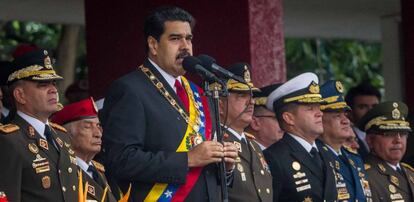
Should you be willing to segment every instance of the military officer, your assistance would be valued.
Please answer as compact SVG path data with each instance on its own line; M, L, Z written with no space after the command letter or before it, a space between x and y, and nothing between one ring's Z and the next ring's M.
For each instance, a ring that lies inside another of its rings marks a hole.
M26 53L16 58L13 62L13 72L8 77L7 83L16 105L17 114L9 124L0 127L0 179L0 190L4 190L10 201L76 201L78 197L78 182L76 160L74 153L70 146L66 131L63 127L48 121L49 116L56 111L58 101L55 81L62 79L53 69L50 58L46 50L39 50Z
M253 117L251 122L247 130L250 133L255 137L255 141L260 147L263 150L282 138L284 133L280 128L275 115L273 111L266 109L266 103L268 95L274 90L282 84L273 84L260 88L260 92L253 92L253 96L255 100Z
M338 194L338 201L358 201L362 202L367 201L371 201L371 194L368 182L365 178L365 173L364 166L361 159L355 151L346 149L343 145L347 138L351 137L352 131L349 120L345 114L351 109L344 100L343 92L344 90L342 83L340 81L330 80L321 86L321 95L325 102L320 106L323 113L322 122L323 120L324 131L320 138L325 144L329 148L329 152L334 159L336 179L337 184L336 186ZM360 158L354 162L353 158Z
M414 170L408 165L400 162L406 150L407 137L412 130L407 119L408 108L403 102L391 101L378 104L364 115L358 123L358 127L367 133L367 141L371 152L366 156L365 165L373 197L373 201L414 201Z
M97 108L92 97L67 105L61 110L54 114L51 119L54 122L64 126L68 133L71 140L72 147L75 152L77 164L83 173L82 176L83 177L82 182L84 183L88 182L87 189L87 200L108 201L116 201L109 188L107 180L104 173L104 166L97 162L92 160L97 153L101 151L101 145L102 129L98 117ZM105 200L102 199L105 194Z
M301 201L333 201L337 199L337 192L335 186L335 178L333 170L333 160L328 152L328 148L315 141L323 132L322 117L322 113L320 110L320 103L323 101L319 92L318 77L313 73L305 73L293 78L282 85L275 90L269 95L266 106L269 110L274 110L280 126L285 132L284 138L264 150L264 154L269 165L273 177L274 201L284 201L288 202Z
M249 66L244 63L237 63L229 68L230 71L244 79L246 84L241 83L232 79L227 80L227 88L229 92L228 97L220 99L220 114L221 122L228 136L225 140L233 143L239 148L239 157L236 163L236 167L234 171L234 178L233 185L229 190L229 201L245 202L258 201L272 201L272 185L271 176L266 162L259 146L254 140L255 137L245 132L245 129L252 120L254 105L254 100L251 93L260 90L253 85L251 80Z

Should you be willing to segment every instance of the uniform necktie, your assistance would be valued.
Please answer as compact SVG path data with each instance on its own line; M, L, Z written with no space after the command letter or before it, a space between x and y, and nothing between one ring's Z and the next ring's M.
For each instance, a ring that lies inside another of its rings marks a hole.
M311 152L310 150L310 154L311 154L313 159L316 164L321 170L323 169L323 165L322 160L319 154L319 153L315 147L312 147Z
M105 184L99 175L99 174L95 167L91 165L90 165L87 170L88 171L92 173L92 176L95 182L101 186L103 188L105 188Z
M187 94L185 90L181 84L178 80L177 78L175 81L174 87L175 85L176 89L176 92L178 96L184 105L187 110L188 110L189 102Z
M404 173L400 167L397 167L396 171L402 175L403 176L405 176Z
M45 127L44 134L48 143L51 146L48 148L53 148L57 151L59 152L59 149L55 143L50 127L46 124Z

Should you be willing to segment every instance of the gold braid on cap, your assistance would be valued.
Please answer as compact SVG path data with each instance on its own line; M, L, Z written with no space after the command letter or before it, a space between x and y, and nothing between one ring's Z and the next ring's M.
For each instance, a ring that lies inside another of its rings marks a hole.
M366 131L372 127L373 125L377 125L380 129L386 130L399 129L411 129L410 126L409 122L402 120L386 120L387 118L383 116L382 116L375 118L370 121L366 124L364 128L365 130Z
M267 99L267 97L259 97L255 98L255 105L266 105Z
M345 103L347 102L337 102L339 103L334 103L330 104L322 105L320 107L321 110L330 109L340 109L348 107L349 106Z
M306 103L317 103L323 101L322 98L323 97L319 94L304 94L306 95L302 95L289 98L284 99L284 103L294 102L294 101Z
M32 76L38 76L46 74L55 74L57 73L53 70L40 70L44 68L45 67L38 65L32 65L14 72L8 77L8 82L10 82L16 79L20 79L25 78ZM42 78L44 78L43 76Z

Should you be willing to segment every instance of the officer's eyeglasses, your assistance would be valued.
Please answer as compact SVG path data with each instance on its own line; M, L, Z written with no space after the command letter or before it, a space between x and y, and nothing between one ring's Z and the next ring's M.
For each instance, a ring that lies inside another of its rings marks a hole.
M409 133L407 132L382 132L384 133L379 133L377 134L385 137L391 137L393 138L398 136L402 138L403 138L407 137Z

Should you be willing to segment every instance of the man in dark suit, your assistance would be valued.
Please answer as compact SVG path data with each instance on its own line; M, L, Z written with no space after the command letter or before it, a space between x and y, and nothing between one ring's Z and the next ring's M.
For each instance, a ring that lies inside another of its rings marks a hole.
M322 118L322 113L320 110L321 96L319 92L318 77L313 73L304 73L288 81L272 92L269 96L266 104L267 108L274 111L281 127L286 133L282 139L263 151L269 166L273 179L274 201L284 201L288 202L303 201L333 201L337 199L337 194L332 159L329 155L327 147L323 146L321 142L315 141L323 131Z
M373 201L414 201L414 171L412 167L401 162L401 160L406 150L408 135L412 130L407 120L408 108L404 103L391 101L378 104L364 115L358 124L359 128L367 133L367 142L370 147L370 152L365 159L365 167L367 172L369 184L370 184L373 198Z
M107 175L116 180L124 193L131 182L132 190L130 200L137 201L173 200L178 201L220 201L220 184L217 177L218 173L217 163L224 159L229 172L227 176L231 177L237 155L237 147L231 143L222 143L215 141L212 125L212 114L210 113L207 98L203 96L202 90L183 76L185 72L182 66L183 58L192 54L192 29L194 25L194 21L191 15L182 9L175 7L162 7L151 13L147 18L144 25L144 33L147 44L148 58L143 64L132 72L113 82L105 98L104 107L100 113L103 126L103 142Z
M365 172L364 165L361 158L353 150L349 150L343 146L347 138L351 137L352 133L349 120L345 114L351 109L346 103L343 96L344 89L340 81L330 80L321 86L321 95L325 102L320 106L323 113L322 122L323 120L324 131L320 138L326 145L329 148L329 152L334 160L334 166L336 174L337 189L338 195L338 201L359 201L361 202L372 201L371 197L371 193ZM356 160L353 158L359 158Z
M378 89L377 89L367 82L364 82L350 89L349 90L345 98L346 102L350 106L352 110L350 111L349 118L353 122L352 128L355 134L358 141L359 146L358 153L364 158L369 152L369 148L366 141L366 133L358 128L356 125L363 116L371 109L381 101L381 94Z
M76 162L82 172L82 184L86 185L87 195L86 200L92 200L110 202L114 202L116 200L111 191L104 173L104 165L92 160L95 156L95 155L101 151L101 144L102 130L98 116L97 108L92 97L67 105L62 109L53 115L50 119L55 123L62 125L66 129L71 140L71 144L76 156Z
M26 53L16 58L13 62L13 72L8 77L9 89L13 96L18 114L11 120L10 124L4 125L0 127L0 179L0 190L4 191L10 201L78 201L78 182L76 160L74 153L70 146L70 142L63 127L48 121L49 116L57 110L58 97L55 81L63 78L54 71L47 51L39 50Z
M220 116L222 124L228 136L225 140L233 143L238 146L239 152L239 158L236 163L236 167L234 174L233 186L229 190L229 201L241 202L262 201L272 202L272 184L271 175L259 145L254 140L255 137L245 132L245 129L252 120L254 105L254 100L251 94L260 90L253 85L250 76L250 71L247 64L243 63L238 63L229 67L229 71L245 79L246 84L230 79L226 82L229 93L227 97L221 98L220 103Z

